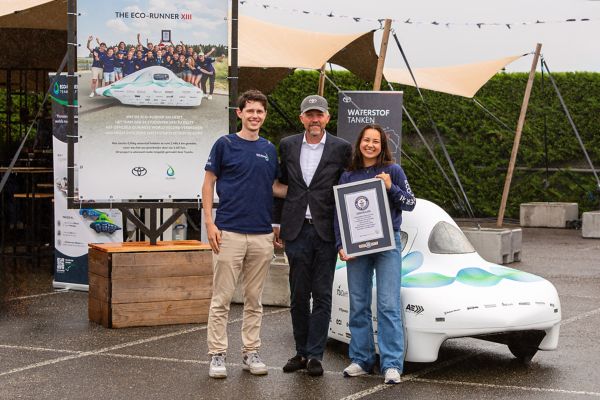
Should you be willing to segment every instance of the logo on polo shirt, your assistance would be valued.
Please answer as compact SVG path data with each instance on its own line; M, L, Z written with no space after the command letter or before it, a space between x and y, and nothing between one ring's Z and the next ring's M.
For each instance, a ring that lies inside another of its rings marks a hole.
M269 161L269 157L267 153L264 154L256 153L256 156L260 158L262 158L266 161L268 162Z

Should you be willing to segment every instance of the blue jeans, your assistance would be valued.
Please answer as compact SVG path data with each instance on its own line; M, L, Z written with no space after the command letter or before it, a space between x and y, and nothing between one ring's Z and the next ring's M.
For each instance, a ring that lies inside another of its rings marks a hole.
M349 315L349 327L351 334L349 353L352 362L359 364L366 371L371 370L375 364L376 356L373 334L371 305L372 299L372 284L374 271L376 278L378 343L380 355L380 369L382 373L389 368L395 368L402 372L404 356L404 334L400 293L401 283L401 245L399 232L395 232L396 249L361 256L347 262L347 275L349 291L350 308Z

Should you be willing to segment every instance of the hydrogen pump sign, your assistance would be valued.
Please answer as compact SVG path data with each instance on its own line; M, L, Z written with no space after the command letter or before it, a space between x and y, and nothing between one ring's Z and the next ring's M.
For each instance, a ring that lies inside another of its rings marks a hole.
M347 139L350 143L354 143L359 133L365 125L372 124L379 124L387 134L392 155L399 164L401 159L402 104L403 102L403 92L399 91L347 91L338 93L338 113L337 136Z

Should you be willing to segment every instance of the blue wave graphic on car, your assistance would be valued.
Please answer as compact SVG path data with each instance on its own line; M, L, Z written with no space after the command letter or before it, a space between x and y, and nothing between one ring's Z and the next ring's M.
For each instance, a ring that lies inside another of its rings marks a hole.
M504 279L520 282L533 282L543 280L543 278L532 274L507 267L497 266L492 266L487 270L476 267L470 267L459 270L456 276L449 276L439 273L431 272L413 273L423 265L423 254L418 251L410 253L403 257L402 264L402 287L415 288L434 288L447 286L455 282L477 287L488 287L496 285ZM336 270L346 267L346 263L338 259L336 266Z
M106 90L103 95L109 97L114 97L111 91L122 89L128 86L139 87L139 88L151 86L155 86L163 88L170 88L168 87L177 88L181 87L188 88L194 88L194 86L186 82L165 82L147 81L137 82L137 80L141 78L139 76L134 82L126 83L121 85L117 83L113 84L110 89Z

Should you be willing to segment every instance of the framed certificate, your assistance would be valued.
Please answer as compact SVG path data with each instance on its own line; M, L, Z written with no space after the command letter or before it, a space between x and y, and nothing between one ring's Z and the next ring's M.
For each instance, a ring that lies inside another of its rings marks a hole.
M162 30L161 33L161 42L171 42L171 30Z
M348 256L356 256L389 250L396 247L391 220L391 214L384 182L380 179L375 178L366 180L333 186L337 213L343 248Z

